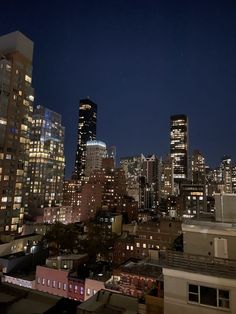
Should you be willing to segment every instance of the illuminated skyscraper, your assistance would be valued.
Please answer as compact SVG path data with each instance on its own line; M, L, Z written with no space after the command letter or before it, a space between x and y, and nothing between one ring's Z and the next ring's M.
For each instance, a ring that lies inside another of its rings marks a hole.
M34 110L33 114L32 127L30 137L30 149L29 172L30 189L29 202L29 209L32 215L34 210L41 207L48 207L61 204L62 200L65 161L64 154L64 128L61 124L61 115L42 106L37 106Z
M79 112L78 135L76 156L74 172L72 178L76 180L80 180L84 177L85 173L86 153L86 142L96 139L96 132L97 110L97 105L88 99L80 99Z
M100 170L102 166L102 160L107 157L107 152L106 145L104 142L95 140L93 141L88 141L86 144L86 156L85 175L87 177L89 177L92 171L95 170Z
M173 159L174 163L174 181L179 182L185 179L188 179L188 171L189 173L188 164L188 160L189 156L188 151L188 119L186 115L173 115L170 120L170 124L171 129L170 136L170 154Z
M31 85L32 79L32 68L33 42L18 31L0 37L0 232L6 232L13 233L22 231L22 224L24 213L24 209L28 207L26 201L28 192L27 187L27 177L29 154L29 131L31 126L34 96L34 91Z

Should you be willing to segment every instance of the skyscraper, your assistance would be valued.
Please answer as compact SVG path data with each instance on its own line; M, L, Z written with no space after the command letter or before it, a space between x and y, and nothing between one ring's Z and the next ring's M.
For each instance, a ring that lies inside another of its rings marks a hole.
M86 156L85 175L87 177L89 177L92 171L95 170L100 170L102 166L102 160L107 157L107 152L106 145L104 142L95 140L93 141L88 141L86 144Z
M159 191L161 199L162 198L166 198L169 196L174 194L174 180L173 175L174 171L173 162L173 157L172 159L169 155L167 156L161 160L160 173L160 182L159 187L160 191Z
M32 81L32 68L33 42L18 31L0 37L0 232L5 232L14 233L22 231L22 223L24 214L24 210L27 205L27 196L28 192L27 185L27 177L29 154L29 131L31 126L34 96L34 91L31 85Z
M201 152L197 150L194 150L191 161L192 178L192 182L195 184L203 184L204 186L206 179L206 172L205 159Z
M79 112L78 135L77 144L77 148L76 155L74 172L72 176L73 179L80 180L84 177L85 173L86 153L86 142L96 139L96 133L97 111L97 105L89 99L80 99Z
M37 106L34 110L33 114L32 127L30 134L29 173L30 184L29 207L32 215L34 209L55 205L59 205L62 201L63 185L65 161L64 154L64 128L61 124L61 115L42 106Z
M180 114L182 115L172 115L170 121L170 129L171 127L170 134L170 154L173 159L174 163L174 182L180 182L188 178L188 171L189 173L188 164L188 160L189 156L188 151L188 119L186 115Z

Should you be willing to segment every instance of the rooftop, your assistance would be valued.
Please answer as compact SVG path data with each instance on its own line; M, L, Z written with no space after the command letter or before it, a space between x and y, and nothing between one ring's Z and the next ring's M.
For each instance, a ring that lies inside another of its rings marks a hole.
M33 42L19 31L17 31L1 36L0 37L0 52L4 54L12 53L17 51L19 52L26 57L30 61L32 61L33 51Z
M67 254L69 255L64 255L56 256L48 258L48 260L77 260L87 257L87 254Z
M32 309L35 309L35 313L43 313L49 309L57 303L60 298L55 296L50 295L45 293L34 291L24 288L7 284L2 283L0 291L0 313L13 314L23 314L21 313L29 314L33 312Z
M79 310L78 313L84 313L85 310L87 314L88 313L95 313L112 314L110 313L117 314L136 314L138 311L138 301L135 297L125 296L118 293L110 292L104 290L100 290L98 293L84 302L79 306Z
M155 262L157 261L151 260L149 260L135 261L131 259L124 264L117 268L116 271L128 273L132 273L132 274L150 277L159 278L162 274L162 268L161 261Z

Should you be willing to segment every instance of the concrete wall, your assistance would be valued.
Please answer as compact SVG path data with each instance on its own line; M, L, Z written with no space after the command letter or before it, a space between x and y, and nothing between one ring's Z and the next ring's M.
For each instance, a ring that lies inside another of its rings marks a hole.
M190 254L195 254L214 257L214 238L222 238L227 239L228 254L228 258L231 259L235 259L236 261L236 249L235 251L236 243L236 237L234 236L221 235L218 233L202 233L185 231L183 232L184 236L184 252Z
M164 314L215 314L225 312L232 313L236 313L236 280L222 278L203 275L200 274L174 270L170 269L163 269L164 277ZM188 303L188 283L198 284L206 286L230 290L230 311L227 310L223 311L218 308L211 307L195 304Z
M231 223L236 222L236 195L234 194L215 194L215 203L216 207L215 212L216 221L225 222L229 222Z

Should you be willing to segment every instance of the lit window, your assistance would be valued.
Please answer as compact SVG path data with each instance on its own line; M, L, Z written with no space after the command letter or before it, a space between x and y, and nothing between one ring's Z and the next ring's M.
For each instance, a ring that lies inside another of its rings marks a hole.
M30 76L26 75L25 76L25 81L29 82L30 84L32 82L32 78Z
M5 119L1 118L0 119L0 124L5 125L7 124L7 121Z

